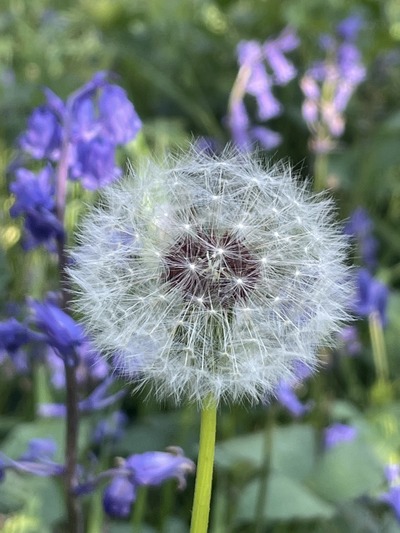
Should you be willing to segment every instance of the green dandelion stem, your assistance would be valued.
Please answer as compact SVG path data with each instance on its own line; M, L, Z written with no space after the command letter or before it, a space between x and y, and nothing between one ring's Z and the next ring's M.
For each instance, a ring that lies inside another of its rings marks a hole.
M203 408L201 415L200 440L194 498L190 533L206 533L208 529L213 471L215 447L217 408L215 402L209 402L207 406Z

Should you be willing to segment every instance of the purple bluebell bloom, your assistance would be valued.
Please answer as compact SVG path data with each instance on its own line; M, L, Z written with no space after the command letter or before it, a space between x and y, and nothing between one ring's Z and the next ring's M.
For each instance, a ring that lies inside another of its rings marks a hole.
M73 162L70 169L71 178L75 180L80 180L83 186L90 190L95 190L112 182L121 176L121 169L115 165L115 157L116 147L108 139L98 136L86 142L78 141L74 148L74 153Z
M377 257L376 257L378 245L377 241L372 234L373 228L373 223L367 212L363 207L358 207L352 214L344 229L345 233L353 237L357 241L362 261L368 268L373 269L377 263Z
M34 323L41 331L45 335L47 343L54 348L61 358L69 364L78 365L78 360L76 349L84 342L85 338L82 326L77 323L61 309L52 303L48 302L39 302L32 300L30 304L34 314Z
M380 320L383 327L387 325L387 307L389 291L386 285L379 281L370 274L368 270L364 268L360 268L358 271L357 280L357 297L353 305L353 310L361 317L368 317L374 313Z
M389 490L385 493L381 495L380 500L388 504L393 510L397 519L400 523L400 469L399 465L388 465L385 469L385 476L388 482L389 486Z
M138 485L151 486L157 486L170 479L174 478L178 480L178 488L183 489L186 485L186 475L194 471L194 463L183 455L183 450L175 447L170 449L175 453L161 452L147 452L128 457L125 462L125 467L132 471L133 479Z
M62 131L59 118L46 104L35 109L29 119L27 130L21 136L19 140L20 147L31 155L34 159L42 159L46 158L52 160L57 160L59 156L62 140Z
M253 40L240 42L237 47L237 54L240 67L231 95L228 120L227 121L235 144L241 149L245 151L249 150L255 142L259 142L265 149L273 149L281 143L281 136L267 128L257 125L252 128L243 100L246 93L254 96L257 104L257 115L259 119L264 121L280 115L282 111L282 107L279 101L274 96L272 91L273 85L285 85L296 75L296 71L292 63L284 55L298 46L298 40L293 30L286 29L276 39L268 40L263 44Z
M64 158L68 167L68 174L71 179L80 180L85 188L96 189L109 183L121 176L121 169L115 165L115 154L117 146L126 143L135 137L142 125L141 121L123 88L109 82L110 74L106 72L99 72L87 83L70 96L65 104L58 96L48 89L45 90L46 104L34 110L29 120L27 129L20 138L20 147L36 159L44 159L61 164L60 157Z
M126 92L120 87L116 85L106 84L100 93L98 105L99 109L100 120L102 124L102 132L107 139L115 145L124 144L134 138L143 125L130 101L128 100Z
M270 150L280 145L282 141L282 136L278 133L265 127L261 126L256 126L249 129L249 134L251 138L259 142L261 146L267 150Z
M356 327L350 325L341 329L338 335L339 339L341 340L344 345L347 355L352 356L358 355L362 351L362 346L358 335L358 331Z
M361 16L357 14L353 14L348 17L340 22L336 27L336 31L339 36L346 41L354 41L357 39L358 35L364 24L364 20Z
M17 352L21 347L36 338L36 334L30 331L28 327L20 323L15 318L11 318L0 323L0 349L12 353Z
M278 386L276 391L276 395L278 402L288 410L294 417L298 418L304 415L309 412L312 406L312 402L303 403L299 400L291 384L283 380Z
M330 449L341 443L346 442L350 442L354 440L357 436L358 432L356 428L352 426L344 424L339 423L335 423L325 429L324 434L324 444L326 449Z
M28 442L27 449L18 460L14 460L0 453L0 467L1 479L3 479L6 470L9 469L23 474L27 473L41 477L58 476L63 475L65 471L65 467L61 464L55 463L52 459L56 449L56 443L51 439L41 439L37 438Z
M322 61L317 61L307 70L300 84L305 98L302 108L303 117L314 136L310 143L312 150L318 153L327 153L335 147L335 140L343 134L345 127L345 121L344 112L357 86L365 79L366 71L362 63L360 52L353 42L356 38L362 23L361 19L349 17L339 25L335 36L323 36L320 41L321 48L326 52L326 59Z
M128 418L126 414L119 410L117 410L111 414L108 418L100 421L95 428L93 434L93 441L98 445L105 441L115 442L119 440L123 434Z
M11 184L10 189L15 196L15 201L13 205L10 209L10 213L13 218L22 215L25 217L24 227L26 231L24 245L25 249L30 249L37 245L44 244L51 248L56 240L64 239L64 230L55 213L54 188L54 178L51 166L47 166L36 175L27 169L21 168L16 171L16 180Z
M19 458L18 461L28 461L32 462L40 460L49 460L53 458L56 452L57 447L55 441L50 438L33 438L28 442L27 449Z
M106 360L95 350L87 338L85 337L81 344L75 348L77 359L76 375L78 386L82 388L86 388L105 379L109 373L110 367ZM65 389L65 367L63 361L50 346L46 352L45 359L51 373L51 379L53 386L57 389Z
M136 499L136 487L126 476L115 476L110 483L105 489L103 495L103 504L104 510L110 517L117 518L125 518L130 515L133 503Z
M113 378L109 377L94 389L92 393L83 400L78 402L78 409L81 414L85 414L104 409L113 405L124 397L127 391L123 390L120 390L108 396L108 390L113 383ZM56 403L45 403L38 406L38 414L43 417L60 418L66 416L66 407L64 404Z

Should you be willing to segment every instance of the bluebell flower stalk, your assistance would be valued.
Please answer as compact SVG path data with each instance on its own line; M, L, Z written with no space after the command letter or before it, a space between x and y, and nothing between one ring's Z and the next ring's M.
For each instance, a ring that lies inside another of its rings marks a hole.
M297 72L294 66L287 58L285 54L295 49L298 45L299 41L294 31L290 28L286 28L276 38L267 40L263 43L255 41L243 41L238 44L237 51L239 66L239 70L230 93L228 115L228 124L231 131L232 139L236 146L242 150L251 150L253 145L257 142L265 149L270 150L281 144L281 136L277 133L263 125L252 125L245 106L244 97L249 94L255 97L257 104L257 119L265 121L278 116L282 113L282 106L273 94L272 89L274 85L285 85L295 77Z

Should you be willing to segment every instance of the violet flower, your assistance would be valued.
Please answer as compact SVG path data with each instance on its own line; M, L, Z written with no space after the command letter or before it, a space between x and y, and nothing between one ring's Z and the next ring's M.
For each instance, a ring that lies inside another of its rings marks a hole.
M257 105L257 115L259 120L265 121L278 116L282 113L282 106L273 94L272 90L274 85L285 85L295 77L297 72L294 66L287 58L285 54L295 49L299 42L297 37L292 29L286 28L277 38L268 40L263 43L255 41L243 41L238 44L237 51L239 66L239 71L231 92L229 108L228 123L234 143L242 150L249 150L254 142L258 141L265 149L273 149L281 143L281 136L268 128L260 125L252 126L243 100L246 93L255 97Z
M64 466L53 461L53 457L56 450L56 443L51 439L44 439L36 438L29 441L27 446L27 450L22 454L18 460L14 460L0 453L0 479L4 478L6 470L13 470L19 473L36 475L41 477L58 476L63 475L65 470Z
M344 345L347 355L352 356L358 355L362 351L362 346L358 335L358 331L356 327L350 325L343 328L338 334L339 339L341 340Z
M46 342L53 347L62 359L75 366L78 364L77 347L81 346L85 339L83 328L61 309L52 303L48 302L39 302L32 300L30 305L34 313L34 323L41 331L45 336Z
M16 198L15 202L11 209L11 216L15 217L21 215L25 217L24 227L25 231L24 244L25 250L44 244L51 250L55 250L55 241L60 241L64 236L64 230L56 212L54 177L54 167L65 169L65 175L74 180L80 180L85 188L93 190L103 186L120 177L122 171L116 164L116 148L134 138L141 127L141 121L123 89L109 81L110 75L106 72L99 72L86 84L70 96L65 103L49 89L45 89L46 103L34 110L28 121L27 130L19 137L19 145L21 149L35 159L44 161L47 165L37 176L25 168L19 168L16 172L16 179L9 188Z
M104 491L103 496L103 505L105 513L112 518L125 518L129 516L131 512L132 506L136 499L136 486L127 477L116 475L111 481Z
M55 246L55 243L64 238L64 230L55 213L54 186L54 177L52 168L48 165L36 174L24 168L19 168L16 172L16 180L11 184L10 189L15 197L15 201L9 212L13 218L22 215L25 217L24 224L25 234L23 244L24 248L28 250L38 245L43 244L52 250Z
M328 153L335 147L336 141L344 132L345 124L344 112L352 95L357 87L365 78L366 72L362 62L360 53L354 43L362 23L362 18L348 17L337 26L335 36L326 36L321 40L321 44L326 53L326 59L314 63L306 72L301 80L300 85L305 97L302 109L303 116L312 134L310 145L312 150L317 153Z
M109 365L104 358L100 356L98 352L93 347L87 338L85 337L80 345L75 347L75 351L77 358L76 375L78 387L83 388L104 380L109 375ZM50 370L52 383L55 388L60 390L65 388L65 367L63 361L50 345L46 352L45 360L47 365Z
M94 430L92 438L94 443L98 445L105 441L115 442L119 440L124 432L128 419L127 415L118 409L117 411L115 411L106 419L101 420L97 425Z
M168 452L148 452L132 455L122 462L119 468L112 470L107 473L112 476L112 480L105 490L103 498L104 511L111 516L116 517L127 517L130 513L131 507L136 498L137 488L141 486L157 486L170 479L178 479L178 489L183 490L186 485L186 476L195 471L195 464L189 459L184 457L182 449L174 447L170 447Z
M280 382L275 392L276 397L279 403L284 407L296 418L303 416L313 407L313 402L302 403L298 398L295 391L296 386L308 378L313 372L305 365L298 361L295 366L295 371L296 377L291 380L284 380Z
M354 440L357 436L358 432L356 428L352 426L344 424L338 423L334 423L325 429L324 434L324 443L326 449L330 449L341 443L346 442L350 442Z
M372 234L373 228L373 223L366 210L359 206L351 215L344 229L345 233L353 237L357 242L362 262L371 270L375 268L377 263L377 258L376 256L378 245L377 241Z
M368 317L372 314L377 314L383 327L387 324L387 307L389 291L386 285L379 281L370 274L368 270L364 268L360 268L358 271L357 280L357 296L353 306L354 312L361 317Z
M397 519L400 523L400 469L399 465L388 465L385 469L385 476L388 482L389 486L389 490L380 496L380 500L388 504L393 510Z

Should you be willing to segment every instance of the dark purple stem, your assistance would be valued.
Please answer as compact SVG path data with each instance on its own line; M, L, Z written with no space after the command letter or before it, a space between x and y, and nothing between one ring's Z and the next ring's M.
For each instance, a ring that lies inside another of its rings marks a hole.
M66 460L65 479L66 501L69 533L83 533L83 528L81 507L75 493L78 449L79 412L77 383L75 366L71 365L70 361L65 360L66 402L66 431L65 452ZM66 126L65 137L56 174L56 210L58 219L64 227L64 220L67 188L68 166L70 147L68 128ZM57 242L60 281L62 296L62 307L65 311L68 307L69 297L65 269L66 264L65 237Z

